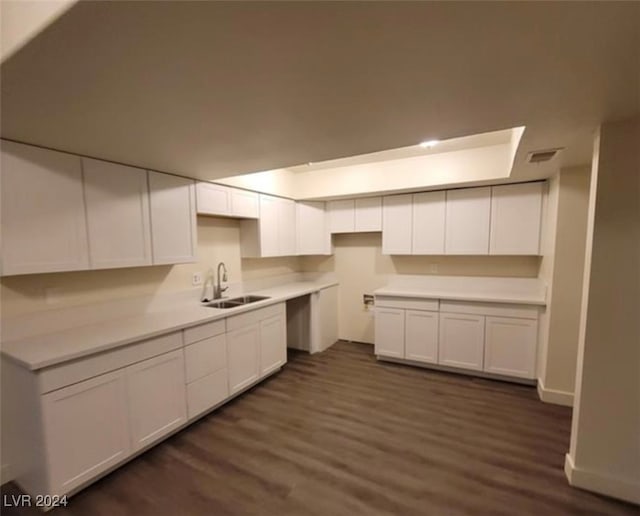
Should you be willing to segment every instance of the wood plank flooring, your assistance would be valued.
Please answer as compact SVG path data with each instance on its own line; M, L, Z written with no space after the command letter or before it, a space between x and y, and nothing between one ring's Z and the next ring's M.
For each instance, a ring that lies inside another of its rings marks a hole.
M56 508L49 514L86 516L113 515L315 515L322 516L359 515L617 515L640 514L637 507L569 487L563 472L564 455L569 445L571 409L540 403L534 388L378 362L370 345L339 342L326 352L313 356L290 350L288 365L278 374L71 498L68 508ZM36 510L3 507L2 516L38 514ZM3 486L3 495L20 493L14 484Z

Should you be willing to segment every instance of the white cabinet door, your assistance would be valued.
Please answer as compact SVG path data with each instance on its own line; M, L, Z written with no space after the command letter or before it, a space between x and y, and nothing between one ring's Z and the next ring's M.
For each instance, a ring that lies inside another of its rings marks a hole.
M227 351L228 365L229 391L231 395L242 390L259 379L260 363L259 355L260 337L260 326L258 322L227 333Z
M91 267L95 269L152 265L149 211L149 196L146 170L141 169L82 157Z
M296 256L296 207L294 201L286 199L278 199L278 228L279 256Z
M446 229L445 254L467 254L484 255L488 254L489 248L490 199L491 187L451 190L446 192Z
M126 368L127 388L129 407L129 416L131 423L131 435L133 451L146 447L182 425L186 420L186 398L184 353L182 348L133 365Z
M438 357L438 322L439 316L438 312L432 312L413 310L406 310L405 315L405 359L431 363L437 363Z
M382 230L382 197L375 197L371 198L355 199L355 232L376 232Z
M296 205L296 246L298 255L315 255L330 254L331 248L330 235L327 224L327 219L324 202L298 202Z
M224 368L196 380L187 385L187 398L188 418L192 419L222 402L229 396L227 369Z
M385 196L383 199L383 218L382 241L382 253L387 255L394 254L412 254L412 194L405 195Z
M186 382L189 383L221 369L226 367L226 335L223 333L185 346L185 366Z
M231 215L235 217L248 218L253 218L255 219L259 217L259 197L257 193L249 191L231 188Z
M87 233L80 157L12 142L2 141L0 176L1 185L2 275L80 270L89 269Z
M445 313L440 313L439 329L440 333L438 363L445 366L477 370L483 370L484 334L485 316Z
M543 187L544 183L540 182L497 186L492 187L491 208L490 254L499 255L540 255L540 233Z
M196 226L195 191L194 181L180 177L149 171L148 175L150 194L150 205L152 236L153 264L189 263L196 261L196 245L197 241Z
M286 326L284 315L277 315L260 321L260 376L264 376L283 366L287 359Z
M445 191L436 191L417 194L413 194L412 254L433 255L444 255L445 247Z
M42 396L43 423L48 466L50 471L51 494L64 494L104 471L124 460L131 453L124 370L120 370L93 378L50 393Z
M537 320L486 316L486 322L484 368L485 372L525 378L535 378L535 370L537 334Z
M260 195L260 217L259 221L260 245L260 257L270 257L279 256L279 229L278 225L279 215L279 201L277 198L265 195Z
M381 307L375 309L375 355L399 358L404 358L405 352L405 311L401 309L385 308Z
M197 213L208 215L231 215L231 189L225 186L206 182L196 182Z
M346 200L341 200L331 201L327 203L327 208L329 216L330 233L338 233L353 232L355 228L355 203L353 199L348 199Z

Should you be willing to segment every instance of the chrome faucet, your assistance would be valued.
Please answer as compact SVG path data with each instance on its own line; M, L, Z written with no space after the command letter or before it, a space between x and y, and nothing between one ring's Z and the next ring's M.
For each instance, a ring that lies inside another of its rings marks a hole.
M218 299L222 297L222 293L228 289L228 286L222 287L221 283L220 272L222 267L223 271L222 281L227 281L227 270L224 262L220 262L217 267L217 282L214 286L214 299Z

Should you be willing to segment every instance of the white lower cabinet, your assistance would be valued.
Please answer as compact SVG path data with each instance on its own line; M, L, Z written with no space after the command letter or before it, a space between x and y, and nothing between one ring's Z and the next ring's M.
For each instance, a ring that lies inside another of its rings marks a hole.
M118 370L52 392L42 396L43 433L45 442L46 457L45 461L49 469L49 494L63 494L68 492L125 459L130 453L131 448L127 402L125 370Z
M149 359L126 368L127 385L131 430L132 450L136 451L151 444L180 426L186 422L186 395L185 388L184 355L183 349L175 351Z
M260 376L264 376L278 369L286 363L286 322L284 316L279 314L264 320L260 321Z
M405 310L405 359L429 363L437 363L438 357L438 332L439 318L437 312L432 312L416 310Z
M377 307L375 313L375 355L399 358L404 358L405 354L405 312L403 309L382 307Z
M535 375L537 332L537 320L488 316L486 320L485 333L484 369L487 372L497 374L533 379Z
M229 386L230 395L236 393L255 382L259 377L260 327L259 322L231 331L227 333L227 347Z
M207 375L192 382L187 385L187 399L188 417L191 419L214 407L226 399L229 395L228 380L226 367L213 373Z
M441 313L440 318L439 353L438 364L446 366L477 370L483 370L484 332L485 317L476 315Z

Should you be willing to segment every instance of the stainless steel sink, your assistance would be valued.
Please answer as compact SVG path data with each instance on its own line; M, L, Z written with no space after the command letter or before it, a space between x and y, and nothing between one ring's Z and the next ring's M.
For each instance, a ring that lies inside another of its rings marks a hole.
M211 302L204 304L204 306L214 308L223 309L227 309L234 308L248 304L268 299L270 297L262 296L249 295L230 299L219 300Z
M266 296L246 295L248 296L244 296L236 298L230 299L229 302L234 302L240 304L247 304L264 300L269 299L270 298Z

